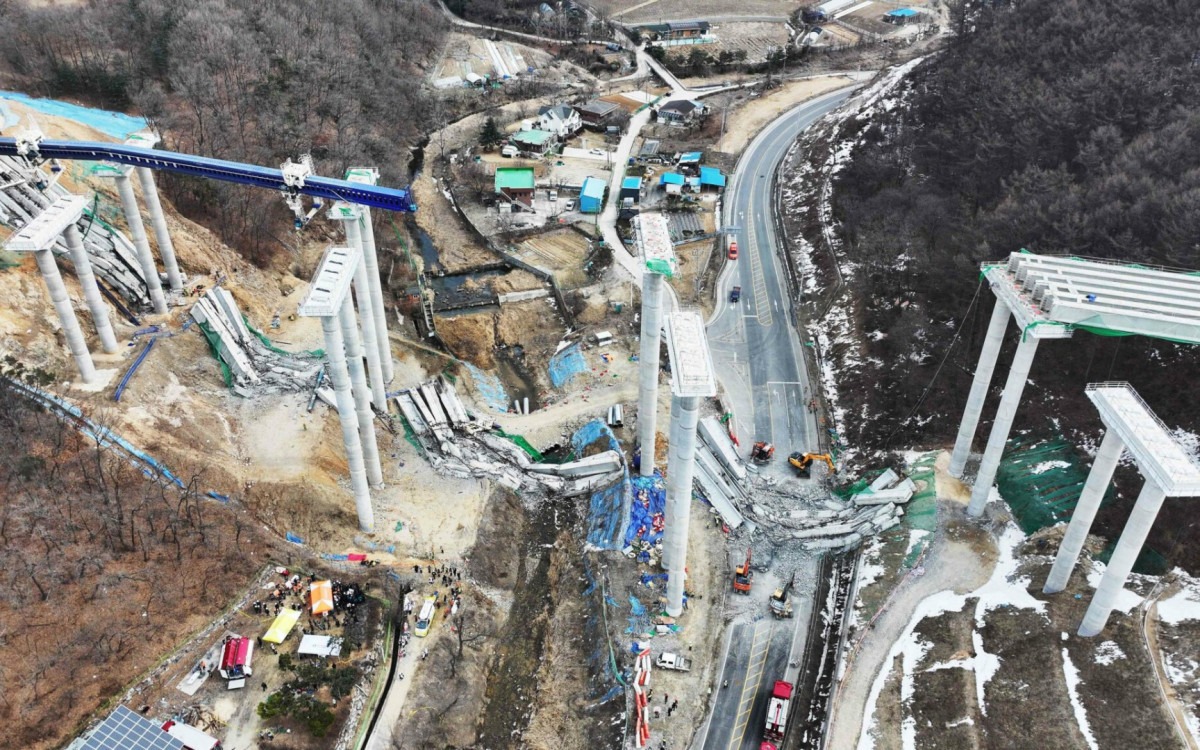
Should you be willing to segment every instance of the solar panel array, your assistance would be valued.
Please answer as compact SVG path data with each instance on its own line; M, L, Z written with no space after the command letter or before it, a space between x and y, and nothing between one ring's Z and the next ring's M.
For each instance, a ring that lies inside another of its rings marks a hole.
M185 747L183 743L162 730L161 726L140 716L124 706L120 706L95 729L79 750L181 750Z

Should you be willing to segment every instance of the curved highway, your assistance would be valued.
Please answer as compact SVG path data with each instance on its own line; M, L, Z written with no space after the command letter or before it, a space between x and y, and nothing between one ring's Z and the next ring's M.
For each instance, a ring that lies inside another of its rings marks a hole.
M814 451L818 446L815 418L805 407L810 389L776 231L773 192L777 168L798 134L849 98L853 86L815 98L787 112L762 131L745 150L725 197L724 224L738 241L740 258L727 264L717 283L718 306L707 327L709 343L725 403L734 413L735 431L745 452L755 440L771 441L777 446L776 458L764 471L783 477L791 477L785 458L793 450ZM731 624L713 692L712 714L692 746L706 750L759 750L770 688L778 678L798 683L798 666L805 649L813 605L811 592L795 591L795 618L777 621L767 615L771 583L763 575L751 595L763 614L752 620L743 617ZM799 580L816 580L819 558L811 557L798 572ZM742 287L740 302L729 303L729 292L735 286Z
M750 144L740 159L725 198L723 225L739 246L739 260L728 262L717 283L717 308L707 327L710 346L725 400L734 415L734 431L745 452L759 439L776 445L776 458L764 470L781 477L790 476L785 459L791 451L815 451L819 445L814 416L804 407L812 394L792 311L789 289L776 230L773 191L777 167L799 133L851 96L852 86L816 98L793 109L771 123ZM729 301L732 287L741 286L741 300L735 304Z

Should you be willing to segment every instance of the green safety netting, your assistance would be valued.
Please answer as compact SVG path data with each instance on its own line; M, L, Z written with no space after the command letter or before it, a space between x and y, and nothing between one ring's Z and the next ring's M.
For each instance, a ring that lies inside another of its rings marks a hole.
M249 321L245 314L242 314L243 320L248 330L259 339L262 344L270 350L275 353L287 356L298 357L302 357L323 358L325 353L323 349L312 350L296 352L290 352L279 348L272 344L266 335L255 328Z
M1012 510L1021 529L1027 534L1069 519L1074 509L1087 477L1089 467L1083 461L1073 445L1061 439L1040 442L1015 437L1009 441L997 474L996 481L1001 494ZM1111 487L1101 504L1107 504L1115 494Z
M1163 575L1167 573L1170 567L1166 558L1150 547L1144 546L1135 561L1133 571L1140 574L1149 575ZM1116 540L1111 540L1096 558L1107 565L1116 547Z
M904 508L903 524L910 530L921 530L929 532L912 545L902 562L902 567L909 568L914 566L927 546L933 541L937 525L937 498L934 466L936 454L926 454L909 466L909 478L917 485L917 490Z
M522 436L509 434L498 428L497 427L496 431L499 436L506 438L521 448L536 462L544 462L544 456L536 449Z
M423 456L425 455L424 447L420 442L407 418L401 413L399 417L404 430L405 440L408 442Z
M221 342L220 338L207 323L197 322L197 326L201 330L207 341L211 352L216 359L221 370L223 379L227 387L232 386L233 382L232 374L231 370L221 357L220 352Z

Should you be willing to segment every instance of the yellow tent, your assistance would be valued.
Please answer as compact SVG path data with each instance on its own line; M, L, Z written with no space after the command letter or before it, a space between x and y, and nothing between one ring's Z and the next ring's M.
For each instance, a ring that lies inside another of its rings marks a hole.
M263 637L264 641L278 644L283 642L300 618L301 611L290 608L286 608L276 618L266 633Z
M313 582L310 586L310 601L312 613L315 615L330 611L334 609L333 595L331 581L327 580Z

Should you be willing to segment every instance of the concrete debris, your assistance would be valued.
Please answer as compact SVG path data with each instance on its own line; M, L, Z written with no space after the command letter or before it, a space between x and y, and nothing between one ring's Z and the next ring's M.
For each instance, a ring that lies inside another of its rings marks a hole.
M451 383L440 377L434 380L401 392L393 399L433 467L442 474L459 478L488 478L514 491L539 496L551 493L559 496L570 497L591 493L624 479L624 461L620 453L611 450L571 462L559 464L537 463L517 444L494 431L494 425L467 411Z
M737 481L742 482L746 481L746 466L738 456L737 451L733 446L733 441L729 439L729 433L716 417L706 417L700 420L700 436L712 452L725 468Z
M146 282L132 242L122 233L92 215L89 209L81 218L77 225L84 240L84 245L95 274L114 292L139 309L149 309L151 305ZM56 183L52 185L44 173L25 164L23 160L13 157L0 157L0 223L16 229L23 227L56 200L68 194L67 190ZM52 250L55 255L69 258L69 252L64 239L60 236ZM45 190L38 189L37 184L46 184Z
M540 463L528 465L527 470L536 473L567 477L581 477L607 473L619 470L623 463L621 453L611 450L574 461L560 464L552 464Z
M745 501L743 486L725 471L728 467L724 460L719 460L722 454L708 445L703 445L697 448L694 479L709 502L731 529L736 529L744 523L743 515L737 510L737 504ZM700 426L703 435L704 420ZM742 476L744 480L745 474L743 466Z
M908 502L915 492L916 488L912 480L906 477L902 478L889 468L873 481L868 488L854 495L852 499L855 505L879 505L889 503L903 504Z
M250 331L231 293L220 287L215 287L200 297L191 309L191 315L199 323L205 324L218 339L218 356L230 368L237 394L242 395L259 392L296 391L311 387L322 365L319 359L288 355L269 347ZM323 395L318 388L317 396L329 404L333 392Z

